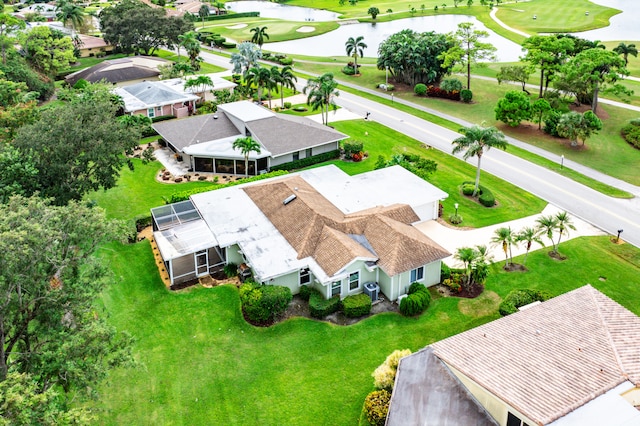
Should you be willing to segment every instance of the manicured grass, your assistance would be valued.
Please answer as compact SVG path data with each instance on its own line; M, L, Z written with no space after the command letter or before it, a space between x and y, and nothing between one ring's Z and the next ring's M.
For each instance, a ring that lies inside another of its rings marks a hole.
M217 33L238 43L244 41L250 41L253 35L250 30L257 26L266 26L269 37L265 42L273 42L297 39L320 35L338 28L339 24L333 21L325 22L303 22L285 21L277 19L245 18L247 17L218 21L211 21L205 24L204 30L201 26L197 25L197 30L201 31ZM311 32L302 32L296 31L302 27L309 27L310 25L316 29ZM247 24L242 28L232 28L239 24ZM264 48L269 48L267 43Z
M279 112L290 115L305 116L315 115L320 114L320 110L318 109L314 111L313 108L305 103L296 104L292 105L291 109L283 110ZM298 107L306 108L306 111L295 111L294 109ZM331 115L333 112L333 110L330 110L329 115L329 120L331 120ZM337 106L336 111L341 108Z
M205 62L200 62L200 70L197 72L200 74L205 74L221 72L227 69ZM164 59L176 62L178 62L178 56L176 53L160 49L158 49L156 55L157 56ZM185 62L188 60L185 54L184 49L181 49L180 61Z
M361 120L331 122L334 128L364 143L364 149L370 156L362 162L347 162L340 160L331 162L351 175L373 170L379 154L389 161L394 154L406 153L417 154L435 161L438 165L437 171L429 177L429 182L448 193L449 197L443 201L445 219L454 210L453 203L459 203L459 209L464 218L463 226L480 227L516 219L539 213L547 205L545 201L511 184L485 172L481 173L481 184L491 190L498 201L498 207L486 208L462 195L459 188L463 181L474 181L476 167L435 149L426 149L422 143L377 123Z
M89 67L96 65L106 60L116 59L121 58L129 56L125 54L114 54L112 55L108 55L104 57L100 58L94 57L80 58L77 60L77 64L70 67L70 70L77 71Z
M184 425L224 424L233 425L283 424L309 425L314 424L351 425L357 423L364 398L372 389L371 373L392 350L407 348L415 351L433 342L498 318L496 311L499 299L515 288L538 288L557 295L589 283L639 315L640 282L640 251L632 246L611 244L607 237L577 239L561 244L561 252L569 257L562 262L551 259L544 249L531 253L527 259L528 273L505 273L496 264L491 270L484 293L479 299L435 298L428 310L418 318L405 318L397 314L380 314L352 326L343 327L300 318L287 321L266 329L249 326L242 318L237 289L226 286L210 289L198 288L178 293L168 292L159 280L147 241L125 246L114 244L101 250L100 258L112 266L117 281L103 293L102 302L111 323L121 330L127 330L136 337L135 353L141 368L115 370L99 390L100 398L89 405L98 410L101 424L110 425L146 423Z

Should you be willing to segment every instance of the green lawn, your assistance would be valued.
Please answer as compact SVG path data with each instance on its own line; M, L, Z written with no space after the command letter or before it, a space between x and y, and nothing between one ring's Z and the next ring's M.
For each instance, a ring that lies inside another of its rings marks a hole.
M130 331L136 337L135 354L141 365L139 369L115 370L99 390L100 398L91 405L100 412L100 423L105 425L140 424L202 425L211 424L246 425L322 425L352 425L357 423L364 397L372 388L371 372L394 349L408 348L415 351L433 342L497 318L498 295L503 297L513 288L540 288L556 295L589 283L640 315L640 281L640 251L628 245L614 245L605 237L574 239L561 245L561 251L569 257L563 263L553 260L542 250L531 253L527 261L530 271L525 273L506 273L495 265L487 282L485 294L478 299L438 298L420 318L405 318L395 314L381 314L351 326L343 327L305 319L293 319L270 328L255 328L245 323L241 315L237 290L226 286L209 289L199 288L174 294L166 290L157 276L148 241L126 246L114 244L101 250L100 258L112 265L117 281L103 293L102 302L111 323L120 329Z
M207 74L220 72L226 70L226 68L221 67L205 62L200 62L200 70L197 72L200 74ZM176 53L160 49L157 49L156 56L164 59L176 62L178 61L178 56ZM184 49L181 49L181 55L180 60L186 63L187 59L185 55Z
M216 21L205 22L204 30L200 25L196 25L197 30L201 31L217 33L238 43L251 40L253 34L250 30L257 26L266 26L269 37L265 42L275 42L309 37L319 35L337 29L340 25L336 22L302 22L286 21L268 18L245 18L247 17ZM311 32L302 32L296 31L302 27L308 27L311 26L316 29ZM234 26L247 25L241 28L234 28Z

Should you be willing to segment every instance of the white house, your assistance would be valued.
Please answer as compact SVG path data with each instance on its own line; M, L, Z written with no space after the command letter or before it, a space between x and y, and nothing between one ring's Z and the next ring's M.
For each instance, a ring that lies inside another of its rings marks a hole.
M242 264L251 269L254 280L261 283L288 286L295 295L303 284L313 286L328 298L334 296L344 297L363 292L364 283L375 282L391 301L406 293L411 282L420 282L427 286L439 283L441 260L451 254L415 228L413 224L437 218L439 201L446 198L447 194L399 166L395 166L350 177L335 166L331 165L294 174L192 195L188 201L152 209L155 241L168 270L172 286L217 271L227 263Z

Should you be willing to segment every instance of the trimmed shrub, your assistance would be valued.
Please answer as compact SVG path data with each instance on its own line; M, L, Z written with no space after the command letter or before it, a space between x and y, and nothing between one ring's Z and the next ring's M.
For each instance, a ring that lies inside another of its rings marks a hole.
M164 115L160 116L157 116L151 119L153 123L169 120L176 118L175 116L171 115Z
M146 227L151 226L153 221L151 215L146 215L148 216L144 216L136 218L135 222L136 226L136 230L139 232L146 228Z
M414 88L414 93L419 96L424 96L427 92L427 88L425 84L419 83L420 84L416 84Z
M315 318L322 319L331 314L338 311L340 306L340 297L333 297L329 299L325 299L318 291L314 289L311 294L309 300L309 304L310 312L311 316Z
M359 153L363 151L363 142L355 140L351 140L349 141L343 141L343 148L345 155L346 156L350 156L355 153Z
M292 105L292 103L290 102L284 102L284 108L286 109L290 109Z
M431 299L430 293L426 287L420 283L415 282L410 285L407 297L403 298L399 307L399 311L406 316L414 316L421 313L429 306Z
M346 66L341 69L342 73L346 75L355 75L356 73L356 72L354 68L349 66Z
M467 196L471 196L473 193L475 189L475 185L471 183L463 183L461 189L462 193Z
M221 46L228 49L236 48L236 43L230 42L225 42L227 41L223 42Z
M548 112L544 121L543 131L548 134L552 136L559 137L558 131L557 130L557 126L559 122L562 114L559 110L553 110Z
M271 167L271 172L275 171L284 170L286 171L298 169L310 166L316 164L335 159L339 158L339 150L335 150L329 152L305 158L291 162L278 165Z
M246 317L250 322L258 324L265 324L271 322L285 311L292 299L292 295L290 289L284 286L268 285L261 285L254 283L244 283L240 289L240 296L243 311Z
M460 91L455 91L449 92L438 87L432 86L428 86L427 91L427 96L431 97L435 97L453 100L458 101L460 100Z
M299 292L299 296L305 301L309 301L309 299L314 289L308 285L304 285L300 287Z
M473 97L472 91L469 89L462 89L460 92L460 97L463 102L467 103L471 102L471 101Z
M451 270L449 266L443 262L441 262L441 280L449 279L451 276Z
M284 57L286 58L283 58L278 61L281 65L288 66L292 65L293 63L293 58L288 57Z
M297 106L293 108L293 111L300 112L305 112L309 109L303 106Z
M388 412L391 395L388 391L384 390L372 391L365 399L364 406L367 419L372 426L384 426Z
M229 13L221 15L210 15L204 18L205 21L223 20L227 19L231 19L245 17L259 17L260 13L258 12L241 12L239 13ZM201 17L196 19L202 19Z
M487 189L481 186L480 190L480 194L478 198L478 200L483 206L488 207L493 207L495 204L495 197L492 192Z
M462 82L456 78L447 78L449 79L444 79L440 84L440 88L448 92L458 91L459 92L462 90L463 86Z
M533 289L518 289L510 292L505 298L499 306L499 313L504 316L517 312L520 307L527 305L536 301L545 301L551 298L551 294L547 292Z
M368 295L364 294L359 294L357 295L349 296L342 300L342 310L346 317L353 318L361 317L370 313L372 305L371 299Z
M629 144L638 149L640 149L640 120L635 119L630 121L630 123L624 126L621 131L622 136Z

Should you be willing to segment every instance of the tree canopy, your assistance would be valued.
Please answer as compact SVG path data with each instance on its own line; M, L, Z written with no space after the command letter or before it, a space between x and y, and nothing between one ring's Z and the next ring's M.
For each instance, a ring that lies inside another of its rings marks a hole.
M432 32L417 33L409 28L392 35L380 44L378 52L377 68L383 70L388 67L391 74L397 82L413 85L420 83L436 83L445 75L449 73L451 67L443 67L443 60L440 55L453 46L452 42L443 34Z
M511 90L506 92L504 97L499 100L495 108L495 116L496 120L502 121L512 127L517 127L522 121L531 119L531 107L529 97L524 92Z
M28 63L39 72L52 77L75 61L74 48L71 38L60 31L56 30L52 30L46 26L38 26L21 35L20 40L21 45Z
M308 94L307 104L311 106L314 111L320 109L322 116L323 124L328 125L328 117L329 109L331 108L335 111L337 108L334 98L339 95L339 91L337 89L338 83L336 82L332 73L326 73L316 78L312 78L308 79L307 84L303 89L303 93Z
M525 40L523 44L523 49L527 51L521 60L530 64L540 69L540 80L539 97L543 97L544 93L547 89L553 75L567 59L570 53L574 48L574 40L570 38L566 37L559 38L554 35L536 35Z

